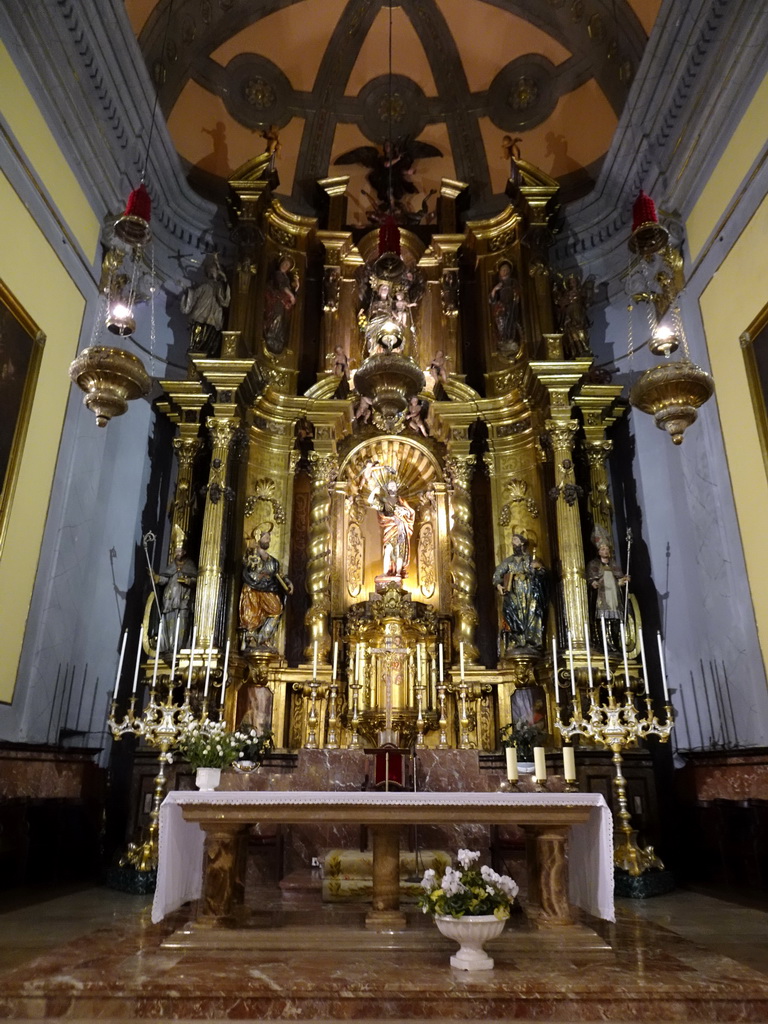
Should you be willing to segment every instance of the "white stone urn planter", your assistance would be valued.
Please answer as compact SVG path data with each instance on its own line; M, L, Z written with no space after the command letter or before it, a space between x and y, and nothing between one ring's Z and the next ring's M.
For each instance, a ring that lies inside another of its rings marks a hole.
M435 922L440 932L448 938L459 943L460 948L450 959L451 966L460 970L475 971L492 969L495 961L482 950L485 943L501 935L506 924L506 919L498 919L495 915L465 916L459 917L435 915Z
M222 769L215 767L197 767L195 779L198 790L205 791L212 791L216 789L220 782Z

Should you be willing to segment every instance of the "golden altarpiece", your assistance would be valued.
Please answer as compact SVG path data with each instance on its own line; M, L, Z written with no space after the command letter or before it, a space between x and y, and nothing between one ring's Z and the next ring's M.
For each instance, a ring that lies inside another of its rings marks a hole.
M272 731L276 747L356 748L393 742L398 746L498 750L500 729L511 723L514 692L534 690L549 745L559 745L554 721L553 648L567 652L568 630L578 686L586 686L585 632L595 629L585 569L595 527L612 536L606 430L624 410L620 390L594 373L584 317L574 326L568 299L559 304L546 249L558 184L522 161L503 213L457 227L463 183L443 180L434 227L346 228L346 178L321 180L328 215L321 220L291 214L273 193L267 155L242 167L231 184L237 249L227 322L218 351L190 352L188 379L163 381L161 409L177 426L178 469L171 534L198 564L194 617L196 655L219 681L229 640L226 716L232 726L245 718ZM252 600L254 578L268 578L269 597ZM528 569L520 594L513 593L522 561ZM614 644L610 656L620 677L622 657ZM635 673L634 642L630 636L628 673Z

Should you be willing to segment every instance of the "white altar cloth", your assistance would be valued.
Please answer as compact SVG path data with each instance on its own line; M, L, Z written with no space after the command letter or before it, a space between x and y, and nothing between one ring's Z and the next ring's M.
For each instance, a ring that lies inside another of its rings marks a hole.
M259 821L259 809L269 813L269 807L290 805L316 811L318 823L334 821L334 808L354 806L390 807L396 822L398 808L424 807L446 811L446 823L451 823L450 809L455 806L463 823L472 823L472 808L487 809L499 807L499 825L515 823L515 809L563 806L591 808L588 822L570 825L568 840L569 901L594 916L611 921L615 920L613 894L613 820L607 804L601 794L574 793L383 792L283 791L262 792L249 791L171 791L160 808L158 874L151 919L156 923L183 904L201 896L205 834L198 823L184 821L182 807L186 805L238 805L252 809L254 823Z

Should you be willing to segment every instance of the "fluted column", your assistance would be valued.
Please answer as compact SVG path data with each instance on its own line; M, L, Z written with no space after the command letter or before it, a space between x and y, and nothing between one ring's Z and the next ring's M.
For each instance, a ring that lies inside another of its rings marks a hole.
M225 549L223 530L225 518L225 503L230 497L228 478L230 447L239 425L239 417L222 418L213 416L208 418L206 425L210 433L212 445L211 464L207 489L201 541L195 612L195 623L197 630L197 646L208 648L215 633L218 607L222 584Z
M600 441L584 442L584 449L589 467L590 481L589 507L594 526L601 526L608 537L612 537L612 527L613 511L610 498L606 460L612 449L612 444L610 440L605 439Z
M585 577L584 558L577 486L575 482L573 462L573 441L579 426L577 420L563 421L548 420L546 424L547 432L552 444L556 486L553 490L562 574L563 596L567 627L571 630L574 649L584 649L583 624L588 621L588 603Z
M474 639L478 618L475 603L477 584L470 487L475 458L472 454L446 458L446 470L452 481L451 494L453 513L451 568L453 582L454 652L458 652L460 643L464 642L464 656L466 664L475 664L479 654Z
M590 478L589 508L594 525L599 525L605 530L608 537L612 537L613 508L611 504L606 461L612 450L612 442L605 437L606 430L625 410L626 404L621 401L622 389L620 385L588 383L582 386L574 399L582 413L584 438L582 446L589 466Z
M309 640L305 653L307 659L313 657L314 643L318 643L319 657L326 658L330 650L331 640L329 629L331 554L331 495L330 488L338 469L338 460L333 454L315 456L313 460L313 470L307 568L307 588L310 598L310 605L306 615L306 622Z

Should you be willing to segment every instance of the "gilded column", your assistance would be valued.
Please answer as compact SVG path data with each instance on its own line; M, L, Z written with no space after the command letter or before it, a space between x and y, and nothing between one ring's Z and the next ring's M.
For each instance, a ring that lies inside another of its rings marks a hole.
M478 618L475 603L477 585L472 518L470 486L475 459L473 455L447 457L446 470L452 481L451 493L453 512L451 570L453 580L454 654L458 655L460 643L464 642L464 656L466 664L476 664L478 653L474 640Z
M588 383L582 386L574 400L582 412L584 437L583 448L589 467L590 483L589 507L594 525L599 525L605 530L608 537L612 537L613 510L611 505L606 461L612 449L612 442L605 437L606 430L624 411L625 406L620 403L622 388L617 385Z
M195 425L195 436L186 436L182 434L173 439L173 447L177 454L178 466L175 495L172 510L171 535L171 543L173 547L173 539L180 531L186 540L189 536L189 531L192 503L192 494L194 461L202 446L202 440L196 436L197 430ZM169 556L173 558L173 550Z
M590 483L589 507L594 526L601 526L608 537L612 537L612 529L613 511L610 499L606 460L612 449L612 442L606 439L599 441L585 441L584 448L589 468Z
M338 469L338 460L334 454L317 455L313 462L313 475L310 518L307 573L307 588L310 598L310 605L306 617L309 640L305 653L307 659L313 658L314 642L318 643L319 656L324 659L330 651L331 639L329 630L331 554L331 487Z
M564 421L546 420L547 433L552 443L556 485L552 492L555 502L557 530L562 574L563 596L567 627L571 630L574 648L584 650L583 624L588 621L588 607L581 525L578 499L579 491L575 482L573 462L573 441L580 424L575 420Z
M223 530L225 515L225 503L229 496L228 479L230 448L240 422L238 417L219 418L214 416L208 418L206 425L210 433L212 444L211 464L203 522L195 610L195 623L197 630L197 646L207 648L213 639L214 643L225 556Z

